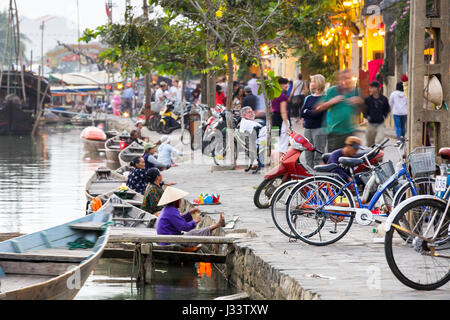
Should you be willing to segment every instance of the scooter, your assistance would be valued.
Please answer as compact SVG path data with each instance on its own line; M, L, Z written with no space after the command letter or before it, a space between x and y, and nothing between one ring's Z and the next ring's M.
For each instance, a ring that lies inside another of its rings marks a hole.
M257 208L266 209L270 207L270 199L277 188L284 183L291 180L301 180L311 176L315 173L304 166L300 161L300 157L302 152L306 151L322 153L322 151L318 150L310 143L308 139L297 133L293 132L290 136L290 140L291 146L281 160L280 164L267 173L264 177L264 179L254 194L254 203ZM369 159L372 165L375 165L383 161L384 153L381 151ZM355 173L359 173L371 169L364 163L355 170ZM372 149L368 149L359 152L354 157L361 157ZM323 154L322 159L324 163L327 163L331 154ZM262 200L263 196L267 201Z
M174 102L170 101L169 101L162 110L160 114L161 118L157 132L164 134L169 134L176 130L181 128L181 126L178 120L180 118L180 114L174 111L175 107L175 106Z

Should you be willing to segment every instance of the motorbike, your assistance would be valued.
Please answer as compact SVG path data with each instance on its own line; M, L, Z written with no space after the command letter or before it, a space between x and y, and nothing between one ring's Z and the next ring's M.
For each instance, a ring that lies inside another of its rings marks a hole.
M214 158L214 160L216 156L222 157L226 156L227 143L226 145L227 133L227 129L226 112L225 108L216 108L213 112L213 117L208 120L203 139L202 152L206 155ZM232 125L235 129L239 124L241 118L238 110L232 114ZM236 148L236 141L235 146Z
M315 173L309 168L305 167L300 161L300 156L304 151L317 152L322 154L322 150L316 150L314 146L307 139L294 131L290 136L290 141L291 145L287 152L282 158L279 165L268 172L254 194L254 203L257 208L262 209L266 209L270 207L270 199L277 188L284 183L293 180L301 180L311 176ZM384 154L381 150L379 153L374 155L369 159L372 165L375 165L383 161ZM360 173L369 170L368 165L365 163L356 168L355 173ZM372 149L363 149L354 156L357 157L361 157ZM331 154L323 154L322 159L325 163L327 163Z
M159 125L157 129L157 132L163 134L169 134L176 130L181 128L181 124L177 121L180 119L180 113L175 111L175 103L172 101L168 101L165 105L165 106L161 111L160 116L160 120Z

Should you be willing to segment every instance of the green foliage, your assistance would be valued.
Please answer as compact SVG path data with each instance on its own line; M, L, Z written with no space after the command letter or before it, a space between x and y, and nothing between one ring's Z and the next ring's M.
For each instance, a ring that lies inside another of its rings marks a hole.
M282 90L280 85L278 81L281 77L279 76L275 76L274 70L273 72L272 70L267 73L267 79L264 80L264 86L269 100L271 101L275 99L276 98L280 97ZM258 92L258 95L261 95L263 93L261 85ZM261 84L261 80L259 80L257 84Z

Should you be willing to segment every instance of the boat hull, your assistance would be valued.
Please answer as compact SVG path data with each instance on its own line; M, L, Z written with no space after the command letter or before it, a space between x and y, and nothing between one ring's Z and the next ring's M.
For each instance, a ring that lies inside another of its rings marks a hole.
M28 135L32 132L35 120L30 114L23 111L19 105L11 102L7 102L0 106L0 135Z
M81 138L83 142L84 148L87 152L99 152L99 150L103 150L104 149L105 141L103 140L93 140L82 138Z
M49 281L16 291L4 293L5 294L0 293L0 299L3 300L70 300L74 299L83 286L97 264L103 254L104 248L95 254L96 255L78 267L69 272Z

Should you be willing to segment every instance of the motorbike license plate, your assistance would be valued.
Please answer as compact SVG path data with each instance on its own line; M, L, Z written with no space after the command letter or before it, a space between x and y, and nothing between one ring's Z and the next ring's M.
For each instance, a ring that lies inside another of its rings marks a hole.
M447 177L445 176L436 176L435 185L435 191L439 192L444 191L446 191L447 183Z

